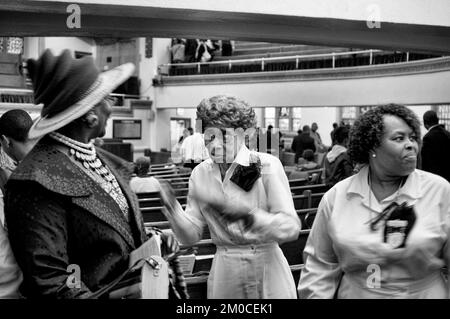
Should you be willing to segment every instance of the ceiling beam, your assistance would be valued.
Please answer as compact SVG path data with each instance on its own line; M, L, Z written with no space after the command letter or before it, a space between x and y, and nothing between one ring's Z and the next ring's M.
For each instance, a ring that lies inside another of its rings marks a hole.
M65 24L70 14L66 12L68 2L40 1L2 0L0 7L0 35L21 36L78 36L101 37L163 37L208 38L320 45L425 52L440 54L450 54L450 27L446 26L382 22L379 28L369 28L367 21L306 16L240 12L229 12L213 10L186 9L163 7L88 4L80 4L81 12L81 27L71 29Z

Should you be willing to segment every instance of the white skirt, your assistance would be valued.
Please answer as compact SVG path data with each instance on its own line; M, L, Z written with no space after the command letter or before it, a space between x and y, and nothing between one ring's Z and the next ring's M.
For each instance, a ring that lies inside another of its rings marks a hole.
M218 246L217 251L214 257L208 280L207 295L209 299L297 299L297 293L293 276L286 259L283 253L277 243L269 243L271 244L236 246Z

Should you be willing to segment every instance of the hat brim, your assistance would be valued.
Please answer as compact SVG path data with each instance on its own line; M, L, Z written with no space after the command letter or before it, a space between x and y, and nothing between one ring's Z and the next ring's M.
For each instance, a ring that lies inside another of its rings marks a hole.
M67 125L71 122L85 114L116 88L130 77L134 71L135 67L132 63L126 63L108 71L99 74L98 78L81 100L65 109L65 110L51 117L44 117L38 116L35 120L29 131L28 136L29 139L36 139Z

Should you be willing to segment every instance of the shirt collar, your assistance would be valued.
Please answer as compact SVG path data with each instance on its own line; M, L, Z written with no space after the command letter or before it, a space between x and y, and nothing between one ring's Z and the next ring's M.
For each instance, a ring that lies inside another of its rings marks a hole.
M238 152L236 157L233 162L243 166L249 166L250 164L250 155L251 153L249 149L243 144Z
M427 130L429 131L436 127L439 127L440 125L441 124L436 124L432 126Z
M363 197L363 202L368 200L370 189L368 184L368 180L369 166L366 164L352 180L347 191L347 195L356 194ZM406 181L399 191L398 196L404 196L414 200L423 196L422 191L421 182L417 170L414 170L408 177Z

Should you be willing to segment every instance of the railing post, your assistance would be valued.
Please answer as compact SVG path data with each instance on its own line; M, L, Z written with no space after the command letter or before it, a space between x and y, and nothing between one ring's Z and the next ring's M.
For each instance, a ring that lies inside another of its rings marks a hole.
M261 71L264 71L264 58L262 58L261 63Z
M298 69L299 65L299 59L297 55L296 60L296 69Z
M406 62L409 62L409 52L406 52Z
M229 61L229 70L230 72L232 68L232 64L230 59Z
M199 75L201 72L201 67L200 63L197 63L197 68Z
M334 70L335 66L335 54L336 53L332 52L332 67Z
M369 65L372 65L373 59L373 51L374 50L370 49L370 56Z

